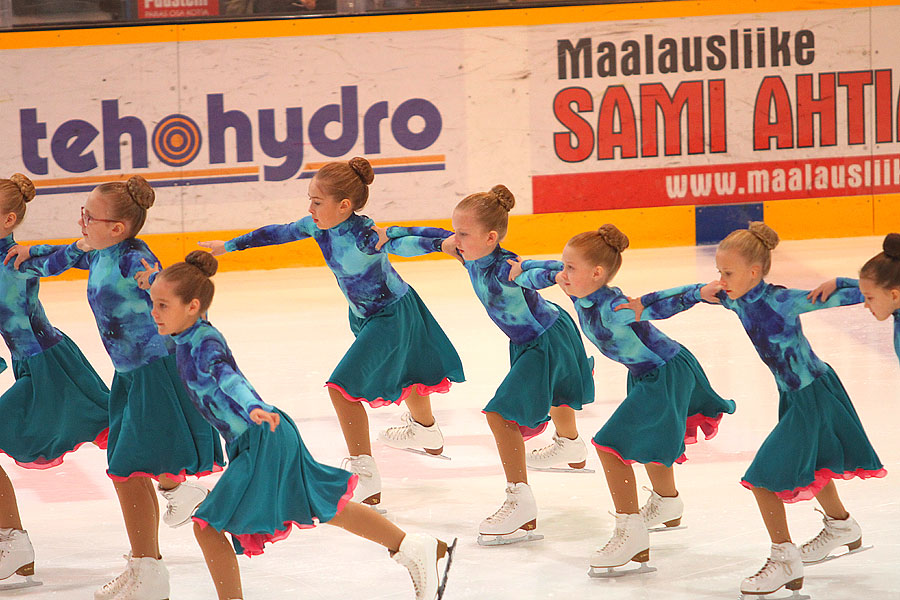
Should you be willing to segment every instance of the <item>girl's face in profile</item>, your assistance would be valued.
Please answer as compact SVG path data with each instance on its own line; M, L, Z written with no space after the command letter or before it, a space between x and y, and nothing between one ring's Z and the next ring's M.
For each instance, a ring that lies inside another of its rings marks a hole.
M866 278L859 278L859 289L865 300L864 306L868 308L875 318L880 321L884 320L891 316L896 310L900 309L900 289L894 289L881 287L876 284L874 280Z
M499 237L496 231L490 231L468 210L456 208L453 212L451 220L459 253L466 261L473 261L488 255L493 252L499 242Z
M349 199L338 199L325 193L315 176L309 183L309 212L319 229L329 229L345 221L353 212L351 204Z
M733 250L725 250L719 249L716 254L716 266L720 275L720 282L729 298L733 300L740 298L756 286L761 280L762 267L758 265L752 265L739 253Z
M563 270L560 275L560 286L567 295L582 298L593 293L602 287L606 282L605 269L599 265L593 265L584 257L583 252L567 244L562 253Z

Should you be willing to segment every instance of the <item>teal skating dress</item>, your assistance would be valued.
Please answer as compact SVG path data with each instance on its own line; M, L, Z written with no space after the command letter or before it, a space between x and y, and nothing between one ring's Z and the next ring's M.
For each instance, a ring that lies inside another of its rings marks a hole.
M295 424L287 414L265 403L240 371L223 336L208 321L198 320L191 328L174 336L178 370L198 411L225 439L229 462L228 468L192 517L202 527L211 526L216 530L230 533L235 550L238 554L255 555L264 553L264 543L273 543L288 536L293 526L308 528L332 519L349 502L357 482L357 476L343 470L317 463L307 450ZM267 423L256 425L248 415L256 408L280 414L280 423L273 433Z
M19 272L10 264L0 266L0 332L10 351L15 382L0 398L0 450L10 456L22 467L44 469L60 465L66 454L91 441L103 449L107 443L109 390L73 341L49 323L39 298L39 276L26 270ZM4 256L15 243L12 234L0 240L0 256ZM0 357L0 373L7 368L6 362Z
M510 370L483 411L499 414L503 419L517 423L526 439L539 434L547 427L551 407L565 405L577 410L594 401L593 365L586 353L574 321L564 309L540 296L535 290L522 287L509 279L510 267L508 260L518 256L497 245L493 252L481 258L464 263L475 292L491 319L509 338ZM440 251L442 241L453 233L442 229L423 227L389 227L387 231L389 251L405 257Z
M101 338L115 368L109 399L108 476L119 482L134 476L158 477L165 474L176 481L184 481L186 475L203 476L222 469L224 457L219 436L195 409L177 372L173 341L159 334L151 315L152 304L148 292L139 288L134 278L135 273L145 270L140 260L157 265L159 261L144 242L136 238L130 238L106 249L83 252L74 245L51 247L52 253L27 261L22 268L45 276L57 274L69 268L89 269L87 296L96 320Z
M740 298L732 301L723 291L718 294L721 305L737 314L760 357L773 373L779 392L779 421L760 448L741 482L746 488L767 488L787 503L811 499L832 479L882 477L887 474L871 445L849 397L833 369L816 356L803 333L799 315L818 309L861 303L862 298L857 289L839 289L825 302L813 302L807 299L808 291L789 289L762 281ZM645 308L641 318L646 320L666 318L700 303L700 283L649 294L641 298Z
M349 321L355 340L326 382L326 386L337 390L348 400L365 402L374 407L400 403L414 391L421 396L449 391L452 382L461 382L465 379L459 355L442 329L415 291L403 280L390 264L387 251L376 249L378 238L371 219L354 213L345 221L329 229L320 229L309 216L290 224L267 226L225 242L226 252L285 243L311 238L315 239L349 304Z
M656 463L668 466L685 461L685 445L698 442L698 427L707 439L714 437L724 414L732 414L735 409L734 401L724 399L713 390L700 364L688 350L646 322L635 322L633 310L616 311L614 307L628 303L627 297L616 287L605 286L582 298L571 296L583 332L605 356L627 367L627 395L605 424L593 437L595 447L618 456L625 463ZM523 272L515 281L521 285L534 289L541 289L555 285L556 275L564 269L560 261L522 261Z

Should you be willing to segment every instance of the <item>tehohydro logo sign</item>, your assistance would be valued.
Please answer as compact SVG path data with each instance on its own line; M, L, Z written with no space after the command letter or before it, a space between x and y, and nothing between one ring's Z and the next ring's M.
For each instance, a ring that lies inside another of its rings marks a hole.
M441 135L443 122L439 108L425 98L410 98L395 106L380 100L361 110L357 86L342 86L340 102L317 107L306 120L303 107L286 107L276 120L276 109L258 109L255 115L226 105L224 93L207 94L205 121L179 112L161 117L151 129L140 116L122 114L118 99L101 100L99 122L77 117L57 124L43 120L37 108L24 108L19 111L21 158L26 170L33 176L48 175L52 164L71 175L127 170L130 175L163 165L178 170L153 173L154 185L189 185L251 181L278 181L312 176L321 163L304 163L304 149L309 147L326 159L344 157L362 142L362 153L369 157L378 172L402 172L444 169L444 155L380 157L386 138L412 153L432 148ZM35 181L41 193L64 193L90 189L95 182L110 178L99 173L94 177L70 177ZM210 167L189 168L203 154ZM130 164L123 165L122 146L130 146Z

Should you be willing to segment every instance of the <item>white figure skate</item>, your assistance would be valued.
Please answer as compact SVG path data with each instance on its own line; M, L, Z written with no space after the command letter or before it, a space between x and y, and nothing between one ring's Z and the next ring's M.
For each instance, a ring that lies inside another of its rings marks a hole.
M554 432L551 444L541 448L532 450L526 457L527 468L537 471L581 473L595 473L592 469L585 468L587 455L586 446L580 436L573 440L559 436Z
M457 542L455 538L450 545L433 537L421 534L407 534L402 541L398 552L393 554L393 559L409 571L416 593L416 600L441 600L446 586L448 573L453 557ZM439 575L439 564L441 560L445 561L442 574Z
M381 478L376 463L370 455L349 456L343 460L341 467L357 475L358 482L353 494L352 501L369 506L381 514L385 514L386 510L382 509L378 506L381 501Z
M606 578L653 572L658 569L648 566L649 558L649 533L640 514L629 514L615 513L615 529L611 538L604 547L594 552L591 558L589 576L596 578ZM640 564L637 568L614 570L625 565L633 561Z
M191 517L196 509L203 501L209 493L208 489L199 484L185 481L168 491L158 486L158 491L167 500L167 506L163 519L164 523L170 527L175 528L182 526L190 522Z
M443 454L443 436L436 421L428 428L414 420L408 411L401 417L405 425L391 427L379 433L378 440L392 448L450 461L450 457Z
M9 528L0 529L0 583L0 591L39 586L43 583L33 579L34 571L34 553L32 545L26 531Z
M129 563L130 573L124 584L112 598L112 600L169 600L169 576L168 571L162 559L157 559L150 557L130 558Z
M862 545L861 529L857 522L849 515L845 520L832 519L823 513L824 527L819 534L801 546L800 552L804 565L818 564L871 549L872 545L866 546ZM831 551L846 545L848 551L840 554L831 554Z
M506 489L506 499L501 507L492 515L483 520L479 527L478 544L484 546L504 545L543 539L543 535L536 534L537 509L533 494L528 484L522 482L513 484L508 482Z
M743 580L741 587L741 600L754 600L774 593L783 588L793 592L788 600L809 600L809 596L800 594L803 582L803 563L801 559L800 550L791 542L772 544L770 556L762 568L755 574Z
M640 513L648 530L652 532L661 531L669 531L686 528L680 525L684 506L680 496L672 497L663 497L650 488L644 487L645 490L650 491L651 495L647 501L640 509Z

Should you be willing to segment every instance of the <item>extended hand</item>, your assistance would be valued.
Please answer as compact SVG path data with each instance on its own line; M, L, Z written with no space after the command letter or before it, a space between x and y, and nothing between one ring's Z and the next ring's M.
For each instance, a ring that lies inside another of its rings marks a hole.
M807 299L813 302L819 301L824 302L837 290L837 279L830 279L811 291L807 296Z
M371 229L378 234L378 241L376 244L376 250L380 250L389 240L389 239L386 233L386 228L383 228L376 225L372 225Z
M615 306L613 311L617 311L625 309L631 309L635 314L635 321L640 321L641 316L644 308L640 297L633 298L628 296L628 302Z
M199 246L209 249L214 256L218 256L226 253L225 242L221 240L213 240L211 241L198 242Z
M510 265L509 281L514 281L523 271L521 264L521 258L517 258L515 259L508 259L507 261Z
M280 421L280 414L266 411L260 408L252 409L249 414L250 418L257 424L268 423L270 427L270 431L274 432Z
M160 264L158 263L152 267L145 259L141 258L141 262L145 269L136 273L134 277L138 284L138 287L145 290L150 288L150 284L149 280L151 275L160 271Z
M457 259L459 262L464 264L464 260L460 254L459 255L457 240L455 234L447 238L442 242L441 250L445 253L450 255Z
M700 292L701 299L710 303L721 303L721 301L717 295L724 287L719 280L715 280L701 287Z
M17 244L10 248L4 260L4 265L8 264L10 260L14 260L13 268L17 270L24 261L30 258L30 254L31 246Z

